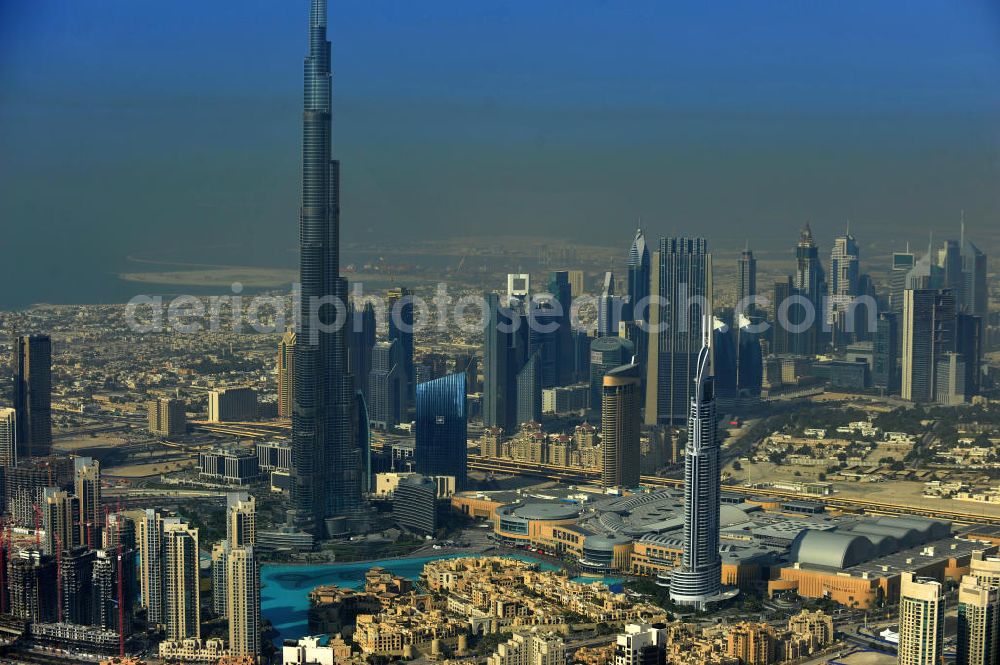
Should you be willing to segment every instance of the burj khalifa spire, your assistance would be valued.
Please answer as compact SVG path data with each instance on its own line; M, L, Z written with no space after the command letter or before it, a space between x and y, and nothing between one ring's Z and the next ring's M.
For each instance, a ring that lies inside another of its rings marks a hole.
M309 21L309 52L304 62L304 92L302 158L302 189L299 225L300 247L300 297L297 307L292 419L292 471L290 525L321 538L345 532L361 505L360 463L353 383L346 364L345 330L339 324L338 311L343 312L347 301L347 283L339 274L339 162L331 158L331 83L330 44L326 36L327 0L312 0Z

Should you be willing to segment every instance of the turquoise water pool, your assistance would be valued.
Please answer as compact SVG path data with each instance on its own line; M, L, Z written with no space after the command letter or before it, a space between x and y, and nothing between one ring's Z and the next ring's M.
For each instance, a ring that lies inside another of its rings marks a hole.
M270 621L279 634L273 643L280 644L283 639L296 639L308 633L309 592L317 586L331 584L354 589L363 588L365 571L373 567L381 567L397 575L411 579L417 579L425 563L444 558L457 558L471 556L465 553L416 558L394 559L354 563L328 564L306 566L265 564L261 571L261 606L262 616ZM527 557L515 555L503 555L507 557L539 563L542 570L557 570L558 566ZM605 581L598 578L576 578L582 582Z

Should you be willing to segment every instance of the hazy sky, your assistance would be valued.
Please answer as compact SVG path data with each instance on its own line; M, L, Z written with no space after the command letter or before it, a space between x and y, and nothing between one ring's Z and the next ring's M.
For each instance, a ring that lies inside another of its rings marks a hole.
M930 228L946 230L964 207L972 229L1000 226L1000 5L994 0L749 0L719 3L653 0L330 0L330 31L334 61L334 152L343 160L344 240L426 237L450 233L527 233L590 239L627 248L638 216L653 234L706 234L717 247L741 245L743 237L792 245L803 219L811 219L823 246L849 216L858 236L922 240ZM87 289L92 272L121 270L124 255L152 248L237 244L250 262L291 263L297 228L302 59L306 49L307 0L0 0L0 222L5 234L0 279L49 300Z

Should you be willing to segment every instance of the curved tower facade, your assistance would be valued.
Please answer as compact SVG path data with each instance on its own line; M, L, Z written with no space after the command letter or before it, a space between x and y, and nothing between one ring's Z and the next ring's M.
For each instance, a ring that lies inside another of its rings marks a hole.
M637 310L642 300L650 296L650 254L642 230L638 228L627 257L628 276L627 292L628 300L624 314L627 320L635 320L639 318L648 318L648 314L643 307Z
M674 603L702 608L721 596L721 560L719 552L720 494L720 471L714 381L709 375L711 348L705 341L698 357L694 394L691 399L688 435L685 462L683 555L681 565L671 573L670 596Z
M320 538L345 530L345 519L355 516L361 505L360 454L356 446L353 381L347 369L344 325L334 325L346 302L347 283L339 274L339 162L331 159L331 87L330 44L326 38L327 0L312 0L309 23L309 52L304 63L304 89L302 167L302 193L300 215L300 301L297 312L295 373L293 386L291 524Z

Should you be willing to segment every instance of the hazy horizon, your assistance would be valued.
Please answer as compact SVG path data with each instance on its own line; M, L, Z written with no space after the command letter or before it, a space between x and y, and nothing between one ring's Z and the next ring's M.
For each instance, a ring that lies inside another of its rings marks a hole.
M928 233L956 235L960 211L964 209L970 236L987 249L1000 243L1000 8L987 0L870 3L742 2L723 8L692 3L516 2L495 5L449 0L420 3L333 0L329 9L334 75L334 152L343 162L343 241L367 243L459 235L564 237L618 248L623 258L639 218L650 234L704 235L716 247L734 248L748 238L761 249L792 248L803 221L811 220L823 258L848 219L862 244L926 247ZM306 46L307 2L77 2L58 0L47 3L0 3L0 217L9 249L0 273L8 289L0 305L99 300L131 254L220 245L235 246L221 264L294 263L298 221L302 67Z

